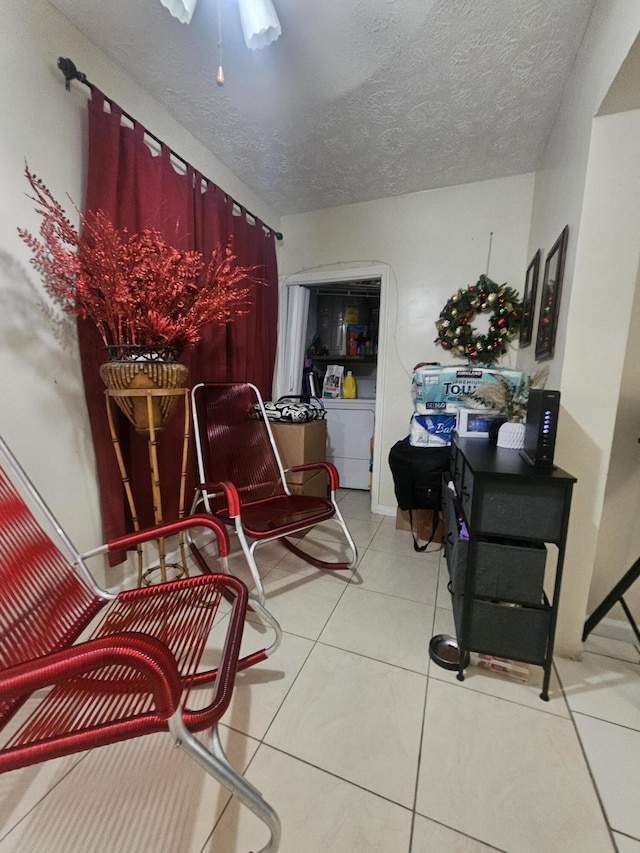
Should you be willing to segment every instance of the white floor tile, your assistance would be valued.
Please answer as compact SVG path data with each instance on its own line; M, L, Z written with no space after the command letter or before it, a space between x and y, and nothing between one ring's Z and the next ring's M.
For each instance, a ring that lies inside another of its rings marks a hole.
M91 751L0 844L1 853L21 853L25 851L113 853L119 851L152 851L156 853L196 853L200 851L230 796L226 790L180 750L176 749L169 734L159 733ZM238 767L246 766L258 744L234 732L221 729L223 743L233 764Z
M281 571L290 571L311 578L324 579L346 585L351 581L353 569L321 569L314 566L306 560L288 550L276 568ZM312 539L305 537L300 542L300 547L310 556L330 563L349 562L351 557L346 548L339 544L328 540Z
M525 850L557 850L566 853L602 853L613 849L608 830L575 730L570 720L455 686L430 678L428 691L416 810L421 814L502 850L518 853Z
M340 510L344 517L350 519L356 519L375 520L381 523L384 516L372 514L371 509L371 493L368 491L354 490L348 490L345 494L339 501Z
M367 518L345 518L348 529L357 547L362 550L367 547L380 525L379 517L371 515ZM340 544L344 542L344 535L341 527L334 522L326 522L312 528L306 535L304 539L320 540L334 542Z
M640 732L575 713L575 722L612 829L640 839Z
M228 573L241 580L245 583L250 591L255 590L255 582L244 553L240 552L231 556L228 562ZM258 563L258 572L263 584L271 571L273 567L263 562ZM281 555L279 559L283 559Z
M428 669L428 647L433 621L433 606L423 604L359 588L350 588L345 591L320 636L321 642L392 664L426 674Z
M392 556L387 553L368 549L361 559L357 570L362 580L362 588L388 594L417 602L431 604L435 603L438 576L437 568L432 562L422 559L420 555L410 556Z
M584 652L582 662L560 658L555 661L570 708L576 712L612 722L640 731L640 665Z
M496 849L447 827L416 814L411 853L490 853Z
M230 706L223 718L225 724L252 737L262 739L311 650L313 643L308 639L284 632L281 645L271 657L237 674L234 691ZM251 625L244 632L251 635Z
M636 839L630 838L619 833L614 832L613 837L618 849L618 853L640 853L640 840Z
M541 692L544 673L542 667L530 666L528 679L524 681L506 674L491 671L483 668L473 662L477 659L472 655L470 664L465 671L465 678L463 682L458 681L456 677L457 673L435 668L433 662L429 675L461 687L520 704L541 712L565 718L569 718L569 711L555 673L552 669L549 691L549 701L541 700Z
M284 631L315 640L320 634L345 588L342 584L323 578L310 577L276 568L271 571L265 580L266 605L280 624Z
M410 806L413 801L426 678L417 674L333 648L316 645L265 738L267 743L402 805Z
M412 817L410 811L310 765L263 745L259 748L246 777L260 789L279 814L283 829L281 853L408 853ZM267 841L268 833L254 815L232 801L205 849L206 853L244 853Z
M622 660L627 660L636 663L640 663L640 650L637 645L606 637L591 633L584 643L584 647L585 651L610 657Z
M85 757L86 753L82 753L0 774L0 850L4 850L1 840L5 834L23 818L46 796L48 792L64 780L68 773Z
M267 567L271 568L277 566L281 560L288 552L285 546L278 540L263 543L257 546L254 552L257 564L261 567Z
M410 532L396 530L393 519L385 518L379 527L369 546L373 550L382 551L396 555L413 556L419 555L414 548L413 538ZM426 551L419 554L423 559L439 561L442 548L439 543L431 543Z

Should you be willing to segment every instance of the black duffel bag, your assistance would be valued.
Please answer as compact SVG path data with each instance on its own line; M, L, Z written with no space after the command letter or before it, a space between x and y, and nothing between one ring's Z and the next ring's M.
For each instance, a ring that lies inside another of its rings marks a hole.
M415 447L410 444L409 436L395 443L389 453L389 465L393 476L396 499L401 510L408 510L414 539L414 547L416 551L425 551L435 535L438 524L441 506L442 474L450 468L450 446L424 447ZM433 512L433 522L431 536L425 545L419 546L413 529L412 510L427 509Z

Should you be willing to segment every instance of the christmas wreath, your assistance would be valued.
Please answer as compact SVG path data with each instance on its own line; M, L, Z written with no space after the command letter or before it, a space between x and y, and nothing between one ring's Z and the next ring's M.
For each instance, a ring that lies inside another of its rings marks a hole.
M435 324L439 334L434 342L458 357L466 357L472 362L488 365L493 364L506 350L506 344L514 336L520 325L522 313L522 305L517 292L505 284L499 285L485 275L481 275L477 283L460 290L449 299ZM488 332L481 336L471 324L475 313L491 311Z

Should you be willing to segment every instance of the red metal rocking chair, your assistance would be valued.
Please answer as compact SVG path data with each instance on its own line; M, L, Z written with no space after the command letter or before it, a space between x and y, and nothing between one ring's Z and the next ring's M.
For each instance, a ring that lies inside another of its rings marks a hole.
M254 580L258 600L264 604L264 591L254 554L258 544L281 538L286 547L309 563L322 569L342 570L354 568L357 561L357 549L336 501L339 479L335 466L330 463L314 463L291 467L290 471L321 470L326 471L329 494L326 498L291 494L286 483L285 474L273 437L260 393L256 387L248 383L201 383L192 388L192 408L199 477L192 512L206 511L225 523L234 527ZM312 555L286 537L292 534L307 530L325 521L333 521L340 527L350 554L348 559L335 562L326 561ZM194 558L200 563L198 551L191 542Z
M225 528L211 515L198 515L120 538L83 555L78 553L0 437L0 773L92 748L160 731L170 731L176 744L267 824L271 838L261 853L275 853L280 844L279 818L259 792L232 767L223 753L216 726L230 703L236 672L266 657L264 652L240 659L239 654L248 599L247 588L240 580L223 573L209 574L113 594L98 588L84 562L87 557L137 546L139 542L171 536L199 526L214 533L221 562L226 563L229 542ZM201 661L218 610L223 595L233 601L226 638L215 669L201 667ZM189 707L191 688L212 683L206 706ZM50 688L28 713L23 707L28 699L43 688ZM211 742L207 748L193 734L211 729Z

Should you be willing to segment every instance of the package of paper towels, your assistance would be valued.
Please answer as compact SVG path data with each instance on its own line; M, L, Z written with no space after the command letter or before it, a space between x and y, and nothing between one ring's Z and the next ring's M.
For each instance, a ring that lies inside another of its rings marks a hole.
M518 391L526 377L526 372L509 369L444 366L423 366L414 370L412 381L412 394L414 409L418 414L430 411L444 411L453 408L467 405L464 395L468 394L484 382L495 381L494 377L499 374L508 379Z
M427 414L414 413L411 417L410 427L409 442L412 446L421 447L447 446L451 444L451 439L456 427L456 415L435 413Z

